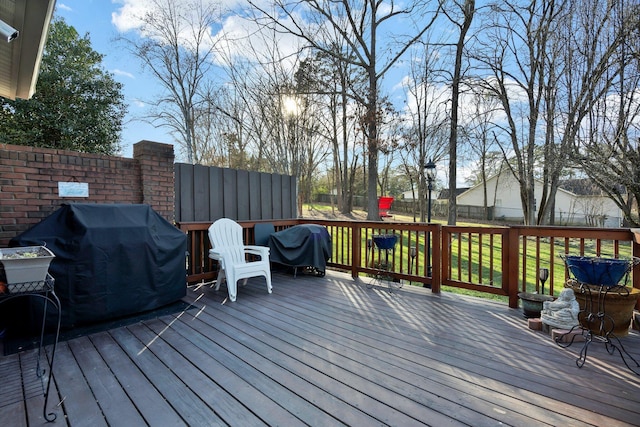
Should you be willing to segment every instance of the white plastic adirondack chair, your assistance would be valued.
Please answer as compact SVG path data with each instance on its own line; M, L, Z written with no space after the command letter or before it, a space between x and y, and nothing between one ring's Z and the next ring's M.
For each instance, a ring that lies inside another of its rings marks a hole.
M238 280L259 276L264 276L266 280L268 293L272 292L271 276L269 256L269 247L243 244L242 227L233 220L224 217L214 222L209 228L208 233L212 248L209 252L209 257L220 262L221 268L216 284L217 291L222 281L226 279L229 298L232 302L236 300ZM246 254L257 255L260 259L247 261Z

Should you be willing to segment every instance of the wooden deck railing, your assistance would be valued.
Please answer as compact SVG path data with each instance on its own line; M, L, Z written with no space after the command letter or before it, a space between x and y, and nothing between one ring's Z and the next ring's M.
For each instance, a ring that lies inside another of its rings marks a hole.
M518 291L543 291L540 287L539 274L540 268L548 268L550 273L543 293L559 292L569 275L561 256L565 254L612 257L617 256L640 257L640 246L634 242L633 233L628 229L579 228L563 227L529 227L525 226L495 227L442 226L441 224L297 219L270 221L279 230L301 223L313 223L326 226L332 238L332 254L329 267L351 272L354 278L360 275L375 275L382 268L388 269L391 277L414 285L429 286L437 294L443 285L503 296L507 299L510 307L518 307ZM180 223L179 228L188 234L188 282L213 280L216 275L216 263L207 257L210 246L207 232L210 222ZM392 251L379 250L372 242L373 234L398 234L398 242ZM253 229L256 221L243 221L245 242L253 243ZM631 273L629 284L640 289L640 274Z

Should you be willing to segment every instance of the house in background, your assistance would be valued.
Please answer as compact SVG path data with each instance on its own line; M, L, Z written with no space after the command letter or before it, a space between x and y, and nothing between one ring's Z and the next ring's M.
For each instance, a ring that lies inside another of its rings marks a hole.
M407 190L409 191L404 191L401 195L401 199L404 200L413 200L417 197L418 193L418 191L417 190L411 191L413 190ZM415 193L415 197L414 196Z
M439 191L434 189L432 192L431 197L432 201L436 201L441 200L445 201L448 200L449 194L449 189L443 189ZM402 193L400 198L403 200L414 200L414 193L410 190ZM456 188L456 194L461 194L470 189L468 186L463 188ZM418 197L418 192L419 191L415 190L415 197Z
M621 211L616 204L588 180L570 180L562 183L556 194L555 207L555 225L569 225L605 227L621 227L623 216ZM524 217L520 197L519 183L511 173L504 173L487 179L487 205L493 213L492 218L513 222L522 222ZM465 206L484 207L484 186L480 183L457 196L457 203L459 207ZM543 185L541 181L536 180L534 191L535 199L540 200L542 196ZM536 203L536 215L538 207Z

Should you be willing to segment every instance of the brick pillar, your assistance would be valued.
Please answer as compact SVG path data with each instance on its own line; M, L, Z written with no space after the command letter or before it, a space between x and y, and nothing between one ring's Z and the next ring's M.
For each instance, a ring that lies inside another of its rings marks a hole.
M173 149L173 145L143 140L133 145L133 157L138 163L140 168L142 189L142 203L150 205L157 212L170 222L173 223L175 219L174 207L175 201L174 170L174 161L175 157Z

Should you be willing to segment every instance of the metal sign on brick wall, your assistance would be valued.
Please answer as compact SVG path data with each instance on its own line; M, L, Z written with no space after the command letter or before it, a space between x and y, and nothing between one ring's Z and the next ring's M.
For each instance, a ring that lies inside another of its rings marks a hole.
M88 183L78 182L58 182L58 189L59 197L80 198L85 197L89 197L89 187Z

